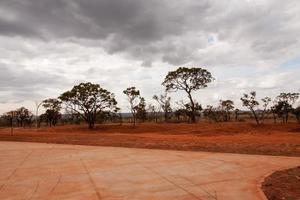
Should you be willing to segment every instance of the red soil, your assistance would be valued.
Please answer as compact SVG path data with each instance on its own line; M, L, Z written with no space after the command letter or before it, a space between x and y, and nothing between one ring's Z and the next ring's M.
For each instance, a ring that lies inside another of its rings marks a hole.
M286 170L274 172L273 174L266 178L262 185L262 188L264 192L269 200L283 200L281 199L290 200L300 200L300 166L298 167Z
M94 130L88 130L86 126L70 125L60 126L53 128L46 127L36 130L33 128L15 128L12 136L9 128L0 129L0 140L13 141L23 141L53 143L78 144L85 145L118 146L125 147L148 148L171 149L182 150L205 151L256 154L296 156L300 156L300 129L299 125L295 123L283 124L268 124L257 126L250 123L223 123L175 124L163 124L146 123L133 127L129 124L119 125L113 124L96 126Z

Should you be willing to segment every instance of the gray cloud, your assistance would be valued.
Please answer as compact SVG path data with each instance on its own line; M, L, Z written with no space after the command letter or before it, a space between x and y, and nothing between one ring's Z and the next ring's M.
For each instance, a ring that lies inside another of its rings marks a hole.
M42 97L46 90L50 90L46 94L57 95L64 90L81 81L94 81L111 90L121 99L124 87L135 85L143 91L146 97L150 98L155 93L162 92L161 83L165 74L178 65L189 65L204 66L214 73L216 77L221 79L216 85L207 90L211 97L198 97L209 102L217 101L220 96L227 96L226 90L235 92L227 97L237 98L242 92L258 88L262 94L274 94L282 89L293 90L287 83L297 83L297 68L281 70L281 64L300 56L300 24L300 4L298 0L231 0L227 1L211 0L186 0L182 1L160 0L143 1L137 0L0 0L0 97L2 102ZM248 75L260 70L254 76ZM299 68L299 62L294 65ZM248 72L241 73L241 69ZM225 89L219 90L221 86Z
M25 66L16 66L12 67L2 63L0 63L0 87L1 95L0 93L1 102L14 101L33 100L31 99L41 98L45 96L47 92L47 87L61 84L63 80L66 84L68 82L59 75L48 74L40 70L32 71L34 70L28 70L23 67Z
M209 39L213 33L217 37L219 42L226 42L232 44L232 48L237 46L243 49L248 54L253 55L258 59L267 60L275 58L287 48L298 48L300 31L298 24L300 7L297 0L285 2L278 0L265 1L249 0L233 0L224 2L215 0L194 1L190 0L176 2L165 0L144 1L134 0L50 0L2 0L0 5L5 11L0 18L0 35L18 35L24 37L36 37L48 40L67 38L82 38L94 40L109 53L124 53L128 56L148 63L152 60L161 60L175 65L191 62L202 62L202 56L206 57L207 63L217 64L214 57L220 55L212 54L208 49ZM197 54L198 50L203 50L202 54ZM173 41L169 41L172 36Z

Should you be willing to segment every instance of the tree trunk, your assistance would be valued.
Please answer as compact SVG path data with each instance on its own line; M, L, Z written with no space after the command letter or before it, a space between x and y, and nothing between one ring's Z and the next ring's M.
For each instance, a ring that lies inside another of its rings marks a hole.
M274 112L273 111L273 116L274 124L276 124L277 123L276 118L276 116Z
M196 123L195 110L195 105L191 95L191 92L187 92L188 94L189 100L190 98L192 112L191 115L191 123Z
M253 109L251 109L252 112L256 121L257 125L259 125L259 120L257 115Z

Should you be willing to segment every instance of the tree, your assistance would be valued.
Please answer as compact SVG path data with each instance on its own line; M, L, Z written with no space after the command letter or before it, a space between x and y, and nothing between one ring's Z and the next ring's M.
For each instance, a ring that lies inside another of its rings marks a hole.
M54 98L50 98L45 100L44 100L42 104L45 109L46 109L45 116L50 126L56 126L56 125L58 121L61 117L61 112L60 114L61 106L62 102L59 100Z
M146 103L144 98L142 97L140 97L140 101L136 107L135 106L136 114L137 119L138 119L143 122L145 121L147 117L146 108Z
M157 124L158 119L157 121L159 111L154 105L150 104L148 104L147 110L148 114L148 118L151 120L154 120Z
M235 121L238 121L238 119L239 111L240 111L237 107L234 111L235 115Z
M64 102L65 102L67 107L77 113L88 123L88 127L91 129L94 127L97 114L101 112L110 111L117 112L117 102L115 99L114 94L105 89L101 88L99 84L93 84L88 82L86 83L81 83L75 86L69 91L67 91L61 95L60 95L59 99Z
M26 124L31 125L32 121L33 115L27 108L23 107L20 108L15 110L15 118L18 126L24 127L25 125Z
M223 121L230 121L230 110L231 112L234 108L234 102L231 100L220 100L220 108L222 113L224 113L223 116Z
M255 110L255 109L259 104L259 103L256 99L256 93L257 92L254 91L250 92L250 94L244 94L242 98L241 99L241 100L243 104L243 106L247 107L252 113L254 117L257 124L258 126L259 124L259 119L257 114Z
M264 121L265 115L265 114L267 111L268 105L270 104L271 100L271 98L269 97L263 97L265 98L261 99L263 103L263 111L262 109L260 120Z
M293 113L296 117L297 121L299 124L300 126L300 106L296 107L298 108L293 109Z
M153 99L157 101L160 106L161 109L164 113L164 118L166 122L169 120L170 116L171 112L172 114L171 102L170 104L171 100L171 97L168 97L166 92L164 95L160 95L160 96L155 95L154 94Z
M208 118L209 122L213 121L215 122L219 122L220 120L220 113L219 109L212 107L214 106L208 105L207 106L203 111L203 113L204 117Z
M200 116L202 110L202 106L196 102L194 105L194 110L192 110L192 108L191 103L184 103L184 101L181 101L176 103L182 107L180 108L175 111L175 115L179 120L180 116L183 116L185 120L186 119L188 118L189 120L187 121L192 122L193 118L193 117Z
M293 109L293 105L299 97L299 93L280 93L276 98L276 103L274 106L274 112L280 117L282 117L283 122L287 123L288 122L288 118L289 114Z
M193 91L196 91L200 89L206 88L208 83L209 83L214 79L211 74L210 72L205 69L199 68L195 68L179 67L178 69L174 71L170 71L165 78L164 82L161 84L166 87L166 91L175 91L182 90L186 92L190 101L191 113L191 119L192 123L196 123L196 104L193 99L192 94Z
M130 106L130 110L132 114L133 118L133 126L135 126L136 122L136 108L138 104L138 101L137 101L140 96L140 91L138 90L134 87L130 87L123 91L123 92L128 98L128 99Z

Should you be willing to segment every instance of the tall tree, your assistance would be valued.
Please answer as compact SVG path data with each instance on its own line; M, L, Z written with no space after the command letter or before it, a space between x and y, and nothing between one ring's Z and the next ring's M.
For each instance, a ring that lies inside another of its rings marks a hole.
M123 93L128 97L128 101L130 105L130 109L133 119L133 126L137 125L136 124L136 108L139 102L138 101L138 100L140 96L140 91L138 90L134 87L130 87L123 91Z
M169 120L171 112L172 114L171 102L170 104L171 100L171 97L168 97L166 92L164 95L160 95L160 96L155 95L154 94L153 99L157 101L160 106L161 109L164 113L164 117L166 123Z
M88 82L86 83L81 83L75 86L69 91L67 91L61 95L60 95L59 99L66 103L67 107L77 113L88 123L88 127L91 129L94 127L97 114L101 112L110 111L117 112L117 102L115 99L114 94L105 89L101 88L99 84L93 84Z
M192 123L196 123L196 103L193 98L192 96L192 92L202 89L207 87L207 84L214 80L210 72L205 69L193 67L191 68L183 67L179 67L178 69L174 71L170 71L165 78L164 82L161 84L166 87L166 91L175 91L182 90L186 92L190 101L191 115L191 119Z

